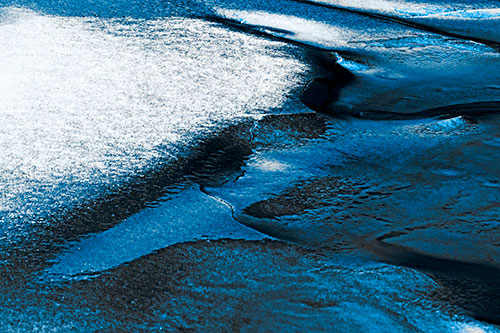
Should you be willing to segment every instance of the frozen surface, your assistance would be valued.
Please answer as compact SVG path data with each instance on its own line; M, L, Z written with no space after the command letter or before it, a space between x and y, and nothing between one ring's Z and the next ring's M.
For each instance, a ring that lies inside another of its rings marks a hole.
M226 124L247 117L255 117L283 104L289 91L296 87L306 69L305 65L285 53L283 44L264 40L224 29L219 26L199 20L175 17L149 20L81 18L44 15L20 8L3 8L0 23L1 64L0 91L2 125L0 129L0 211L4 238L10 238L9 228L26 227L25 219L33 220L101 196L136 174L140 174L162 162L171 162L187 151L194 142Z
M497 83L500 79L500 56L496 49L488 45L465 39L455 38L384 20L380 20L355 13L339 11L321 7L311 12L306 11L308 6L299 3L296 12L284 14L273 7L265 10L248 10L218 9L218 13L227 19L234 20L255 30L287 40L293 41L336 52L341 64L351 71L355 76L355 80L340 91L337 100L326 108L329 112L367 117L383 117L389 115L410 115L432 109L453 105L495 101L500 101L500 91Z
M383 0L365 1L357 0L353 1L341 0L314 0L310 3L325 4L342 9L350 9L364 13L370 13L382 15L391 18L399 19L403 22L421 24L427 27L436 28L442 31L454 33L461 35L465 38L478 38L496 43L500 42L500 32L498 28L500 21L500 10L498 1L487 1L483 0L475 1L458 1L454 0L440 1L390 1Z
M168 330L275 330L497 332L500 321L499 187L500 105L499 3L495 1L367 1L105 0L5 0L0 5L0 328L5 331Z
M412 270L358 259L333 253L317 253L277 241L254 241L220 240L177 244L114 269L91 280L72 281L53 287L49 286L29 299L19 299L15 317L3 310L2 317L7 328L25 329L59 327L63 330L93 330L97 328L112 330L123 327L133 330L228 330L235 329L243 331L266 330L331 330L340 332L345 330L410 332L418 331L461 332L496 332L492 327L459 315L449 315L453 312L435 300L433 295L440 286L427 276ZM44 305L43 311L37 313L31 305L36 302Z

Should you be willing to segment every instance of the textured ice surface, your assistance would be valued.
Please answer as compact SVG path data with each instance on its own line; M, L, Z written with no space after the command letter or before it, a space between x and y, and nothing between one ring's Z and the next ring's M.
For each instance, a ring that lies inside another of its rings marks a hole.
M428 276L409 269L382 264L328 252L318 253L281 242L223 240L219 241L201 241L178 244L141 258L88 280L72 281L55 285L32 285L29 290L36 291L28 298L19 298L14 306L15 314L2 309L2 318L5 328L26 330L59 327L63 330L92 330L96 329L113 330L125 327L130 330L206 330L286 330L343 331L347 330L408 332L419 331L462 332L466 331L495 332L493 328L463 316L453 314L453 309L442 305L434 299L434 294L440 287ZM34 304L42 305L42 310L37 310ZM8 297L12 292L2 294Z
M242 169L242 176L222 186L207 188L208 192L232 205L236 219L246 225L271 236L317 249L332 248L347 253L362 253L390 263L417 268L433 276L444 290L436 297L456 305L470 315L495 322L500 318L497 290L500 286L500 262L498 222L499 218L498 187L500 172L496 161L498 145L493 144L500 135L497 116L473 120L461 117L442 120L390 121L333 120L325 139L315 139L302 146L282 149L256 151Z
M498 327L477 321L500 322L498 234L500 172L497 161L500 138L497 115L483 115L499 109L499 54L494 42L498 36L498 2L330 1L336 8L299 1L232 0L184 1L135 0L100 1L6 0L0 10L0 255L0 327L4 330L49 330L228 329L406 331L495 331ZM420 120L376 121L329 118L308 113L294 100L312 75L331 96L330 112L377 118L418 114ZM334 60L354 74L343 89L335 89L339 73ZM254 241L268 235L281 241ZM428 118L437 115L456 115L445 119ZM419 111L433 109L425 118Z
M9 225L9 216L25 215L28 220L50 212L103 195L106 191L133 175L155 167L157 162L174 160L199 138L230 122L246 117L257 116L283 104L289 91L297 86L307 67L284 52L284 45L224 29L219 26L199 20L173 17L153 20L107 19L51 16L17 8L2 8L0 19L0 72L0 92L2 125L0 129L0 183L1 189L0 210L3 216L3 228Z
M298 4L299 8L294 12L284 14L274 7L261 5L258 9L250 10L221 9L217 11L221 16L236 21L267 34L337 52L355 76L355 80L340 91L338 100L329 107L331 112L361 116L386 113L407 115L434 108L458 104L494 101L500 100L500 91L495 87L500 78L500 56L497 51L489 46L464 39L452 38L417 28L377 19L349 12L338 11L320 7L315 10L308 11L309 7L303 4Z
M249 239L261 239L265 236L234 221L229 206L195 189L187 189L176 195L165 198L157 205L146 208L115 227L98 234L88 236L80 242L73 244L69 251L53 260L57 263L46 271L46 279L75 278L85 278L90 273L100 272L117 266L155 251L174 244L195 239L218 239L222 238Z
M237 218L275 237L279 235L310 246L326 246L336 244L365 247L380 236L386 241L415 246L421 251L445 258L498 265L500 261L498 249L498 194L495 185L500 181L494 146L489 145L491 138L500 136L496 117L478 123L460 117L443 120L394 121L363 121L357 120L332 122L326 139L316 139L300 147L256 151L243 168L244 174L235 181L206 190L232 204ZM468 250L465 254L460 249L466 245Z
M383 0L365 1L357 0L353 1L349 0L314 0L310 3L317 3L331 5L338 8L358 10L363 13L369 13L385 15L391 18L402 19L406 22L421 24L432 28L436 28L446 32L456 33L461 35L465 38L475 38L493 41L494 42L500 42L500 32L498 28L500 21L500 9L497 1L488 1L484 0L474 1L457 1L453 0L441 1L403 1Z

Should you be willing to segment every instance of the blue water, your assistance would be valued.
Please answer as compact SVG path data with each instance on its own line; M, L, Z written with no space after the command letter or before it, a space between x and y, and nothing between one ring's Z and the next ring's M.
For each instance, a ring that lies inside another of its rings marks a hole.
M410 331L493 332L500 330L500 243L499 224L500 70L500 7L497 1L246 1L79 1L9 0L0 2L0 292L0 328L4 331L172 330L219 331Z

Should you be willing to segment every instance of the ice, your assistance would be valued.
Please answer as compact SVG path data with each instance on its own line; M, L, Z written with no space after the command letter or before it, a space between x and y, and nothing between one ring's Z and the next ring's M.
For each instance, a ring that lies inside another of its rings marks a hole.
M0 181L3 197L0 203L5 227L9 223L6 215L21 209L35 220L51 211L69 208L86 200L99 197L136 174L155 167L159 162L172 161L184 153L198 140L226 124L250 117L256 117L284 104L290 90L296 88L308 66L285 53L285 45L226 30L220 26L200 20L174 17L148 20L62 17L43 14L20 8L8 7L2 9L0 32L0 88L2 126L0 130Z

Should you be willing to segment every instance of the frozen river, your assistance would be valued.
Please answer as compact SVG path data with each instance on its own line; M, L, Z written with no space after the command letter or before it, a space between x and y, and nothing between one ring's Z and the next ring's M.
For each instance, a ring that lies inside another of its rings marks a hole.
M500 1L364 1L102 0L0 0L0 329L7 330L116 331L156 330L241 331L270 330L497 332L500 326Z

